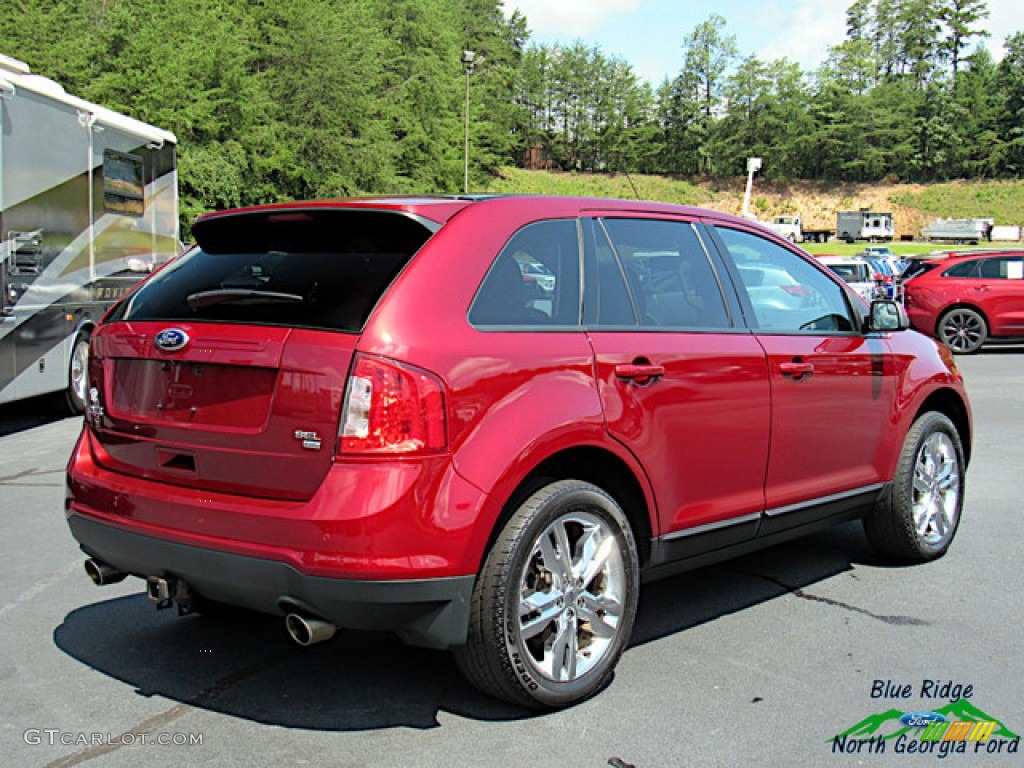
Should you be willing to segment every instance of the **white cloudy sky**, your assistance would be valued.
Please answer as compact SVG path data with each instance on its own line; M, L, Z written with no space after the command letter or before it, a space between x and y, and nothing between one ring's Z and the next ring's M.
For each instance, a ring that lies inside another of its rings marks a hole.
M617 56L629 63L637 74L657 84L666 76L676 76L682 64L681 45L683 38L712 13L719 13L728 21L724 32L735 36L741 55L754 54L765 61L786 57L808 69L814 69L824 61L828 47L842 42L845 34L845 12L853 0L719 0L714 4L697 3L690 0L504 0L506 11L519 10L526 16L533 41L541 43L568 42L578 38L599 45L605 54ZM1003 40L1012 33L1024 30L1024 3L1019 0L988 0L990 15L983 25L992 35L984 41L997 59L1001 57Z

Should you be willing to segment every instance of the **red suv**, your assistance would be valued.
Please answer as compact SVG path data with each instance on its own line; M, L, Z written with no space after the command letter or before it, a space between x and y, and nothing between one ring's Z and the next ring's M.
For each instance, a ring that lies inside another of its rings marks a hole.
M920 272L906 281L904 289L906 306L912 324L922 332L935 335L951 347L954 352L966 354L977 352L987 340L1011 340L1024 338L1024 253L1003 251L954 256L945 259L925 262Z
M96 584L140 576L157 605L204 612L228 605L284 616L289 633L303 645L326 639L338 628L393 630L412 645L453 649L461 670L482 690L529 707L563 707L593 694L608 680L631 635L641 580L692 568L852 518L864 518L869 539L885 554L916 562L941 556L949 547L960 517L971 434L970 408L949 351L909 328L903 309L889 300L866 305L827 269L757 225L720 213L655 203L563 198L375 199L279 205L209 214L194 224L196 245L114 307L92 336L86 424L69 463L66 514ZM542 265L550 291L529 282L523 264Z

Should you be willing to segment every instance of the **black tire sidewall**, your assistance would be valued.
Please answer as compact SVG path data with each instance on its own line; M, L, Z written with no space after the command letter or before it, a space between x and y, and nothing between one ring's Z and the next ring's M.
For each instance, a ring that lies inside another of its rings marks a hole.
M945 554L955 537L962 515L964 500L965 470L962 444L956 428L946 416L936 412L930 412L925 414L913 425L899 462L894 484L891 515L897 516L895 522L907 536L908 553L918 560L933 560ZM944 433L951 440L957 459L959 489L955 520L948 536L938 545L929 545L921 540L916 531L913 518L913 486L915 469L924 445L928 438L938 432Z
M90 337L87 332L83 331L76 336L71 349L67 372L67 387L65 391L65 399L67 407L71 414L75 416L80 415L84 412L88 395L88 364L87 361L84 373L86 379L86 397L80 397L75 388L74 381L74 364L80 345L88 346Z
M577 481L563 481L547 486L525 502L519 511L530 517L517 531L510 555L505 562L502 577L506 587L495 618L501 625L502 649L517 684L527 696L545 707L562 707L577 703L601 689L608 681L620 656L629 642L638 602L639 575L635 541L627 520L613 499L595 486ZM541 676L521 654L525 653L518 640L518 624L520 597L518 591L534 542L551 523L574 510L584 511L599 517L612 528L624 561L626 582L623 614L614 643L595 667L576 680L564 683L551 681Z
M938 325L938 337L957 354L974 354L982 347L988 337L988 324L984 316L979 312L968 307L957 307L947 311L940 319ZM951 317L957 314L970 314L977 318L981 328L981 337L977 343L968 349L957 349L952 346L947 339L946 327Z

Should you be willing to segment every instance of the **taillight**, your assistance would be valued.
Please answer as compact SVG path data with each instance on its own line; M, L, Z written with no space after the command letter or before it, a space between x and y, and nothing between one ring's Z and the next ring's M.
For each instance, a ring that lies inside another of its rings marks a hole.
M104 359L104 352L102 340L97 334L90 339L90 352L87 365L88 373L88 383L85 404L85 421L97 429L101 428L103 419L105 415L104 400L105 382Z
M402 454L445 450L447 442L443 385L437 377L423 370L381 358L358 355L347 383L340 428L340 452L346 454Z

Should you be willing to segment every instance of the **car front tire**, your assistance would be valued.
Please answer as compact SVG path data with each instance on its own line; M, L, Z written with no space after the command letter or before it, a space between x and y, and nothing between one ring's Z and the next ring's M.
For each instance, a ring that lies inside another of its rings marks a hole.
M938 324L938 337L957 354L971 354L978 351L987 339L988 331L987 324L984 317L980 313L973 309L965 307L958 307L950 310L943 315Z
M898 463L890 494L876 505L864 522L866 534L873 547L883 555L906 562L925 562L942 556L948 549L955 535L961 516L964 495L965 463L961 439L953 423L944 414L929 412L919 417L908 432Z
M470 682L489 695L537 710L570 706L596 693L607 683L630 638L637 607L639 582L637 549L630 525L618 504L603 490L579 480L554 481L533 494L517 509L499 535L486 560L474 590L467 644L455 650L456 663Z

